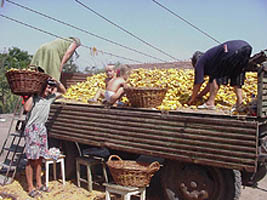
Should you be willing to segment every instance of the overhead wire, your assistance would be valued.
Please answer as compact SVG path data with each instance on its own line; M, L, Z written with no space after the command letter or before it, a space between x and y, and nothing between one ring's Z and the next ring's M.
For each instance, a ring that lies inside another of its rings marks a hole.
M155 0L152 0L153 2L167 11L178 18L192 27L206 36L212 40L219 44L221 44L221 42L216 39L209 34L198 27L184 18L185 17L182 17L162 4Z
M49 35L54 37L69 41L69 40L65 38L55 34L42 29L36 27L32 25L25 23L13 18L7 16L2 14L0 14L0 16L9 20L25 26L27 27L38 31ZM108 55L122 59L137 63L144 63L138 60L126 57L117 55L110 52L105 51L97 49L97 51L106 55ZM94 48L81 44L81 46L90 50L90 51L94 50Z
M126 29L105 17L91 8L80 1L78 0L73 0L75 1L82 6L95 14L106 21L119 29L124 32L136 39L148 46L170 58L174 60L178 61L180 60L162 50L159 48L144 40L138 36L132 33Z
M148 54L144 52L138 50L127 46L101 36L78 27L72 24L65 22L54 17L49 16L49 15L42 13L41 12L28 7L20 4L16 2L10 0L6 0L6 2L10 3L21 8L29 11L44 17L54 21L61 24L65 25L81 32L85 33L89 35L105 41L111 43L111 44L119 46L128 50L139 54L153 59L157 60L161 62L167 62L167 61L156 57Z

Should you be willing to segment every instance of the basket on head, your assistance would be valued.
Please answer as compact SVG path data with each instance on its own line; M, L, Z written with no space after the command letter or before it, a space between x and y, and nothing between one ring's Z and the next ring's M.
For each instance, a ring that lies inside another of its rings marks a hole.
M122 160L119 156L115 155L111 155L107 161L107 165L115 182L120 185L126 186L139 187L144 187L148 186L154 173L160 169L160 164L156 161L150 164L146 163L139 162L126 160ZM115 158L118 160L113 160L111 159Z
M17 69L6 72L6 76L10 87L12 92L13 93L19 95L25 96L34 94L39 93L42 89L46 80L51 76L48 75L37 71L24 69Z
M150 108L154 108L161 105L167 91L167 89L163 88L149 88L145 87L135 88L131 87L126 89L125 88L126 95L130 102L131 106L136 107Z

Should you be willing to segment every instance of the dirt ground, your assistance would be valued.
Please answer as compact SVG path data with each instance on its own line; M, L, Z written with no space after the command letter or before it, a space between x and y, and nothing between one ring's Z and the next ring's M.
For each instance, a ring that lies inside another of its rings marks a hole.
M104 200L105 198L104 191L103 193L104 188L100 187L95 188L94 192L88 192L85 186L81 188L78 188L75 180L67 181L65 186L63 186L60 179L58 180L49 182L49 187L51 188L51 192L46 194L42 194L41 200L74 200L84 200L82 199L91 200ZM27 194L26 189L27 189L25 181L25 173L22 171L17 174L15 181L12 184L4 186L0 186L0 193L11 194L15 196L19 200L28 200L32 199ZM242 188L240 200L267 200L267 176L262 180L261 180L256 188L246 187ZM150 188L148 188L148 196L147 200L163 200L161 195L159 177L154 177ZM4 140L5 140L11 118L11 115L0 115L1 117L7 120L4 122L0 122L0 146L1 148ZM1 162L3 158L0 157Z

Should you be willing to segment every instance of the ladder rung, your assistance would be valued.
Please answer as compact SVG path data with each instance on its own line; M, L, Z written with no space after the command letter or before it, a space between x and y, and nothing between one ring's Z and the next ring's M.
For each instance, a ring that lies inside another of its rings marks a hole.
M24 148L23 146L17 146L17 150L16 147L16 145L12 144L10 148L6 147L3 149L7 151L15 152L15 148L17 153L23 153L21 152L25 149Z
M24 121L25 120L25 116L16 116L12 118L15 120L19 120Z
M1 174L0 175L0 185L2 185L11 184L13 181L14 180L10 177L6 177L5 175Z
M16 168L17 166L17 164L15 163L11 163L13 164L9 166L9 164L7 163L2 163L0 166L1 166L1 170L0 171L2 172L6 170L7 168L11 167L11 170ZM9 162L10 162L10 161L9 160Z
M24 134L19 132L13 132L15 133L11 133L10 135L16 137L24 137Z

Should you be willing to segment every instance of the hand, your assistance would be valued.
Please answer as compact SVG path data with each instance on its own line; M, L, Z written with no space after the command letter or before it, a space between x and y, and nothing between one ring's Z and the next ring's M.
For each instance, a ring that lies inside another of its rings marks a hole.
M123 88L125 89L129 89L131 87L127 84L124 84Z
M191 98L187 103L188 105L192 105L194 102Z

